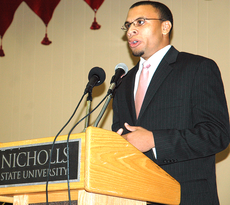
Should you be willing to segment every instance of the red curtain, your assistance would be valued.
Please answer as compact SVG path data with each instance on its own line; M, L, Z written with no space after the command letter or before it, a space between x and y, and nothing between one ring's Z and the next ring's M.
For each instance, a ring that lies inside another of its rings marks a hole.
M84 0L93 10L95 13L94 21L91 26L90 28L93 30L100 29L101 26L97 23L96 18L96 14L99 8L104 1L105 0Z
M2 48L2 39L6 31L11 24L12 23L15 12L20 4L21 4L22 0L0 0L0 36L1 40L0 45L0 56L5 56L4 52Z
M5 56L5 54L2 47L2 40L5 33L8 28L11 24L13 20L15 12L19 6L23 1L39 16L44 23L46 27L46 31L45 36L41 43L44 45L48 45L52 42L48 39L47 33L47 29L48 25L52 17L54 11L60 0L0 0L0 41L1 39L0 46L0 55L1 57Z
M0 56L5 56L4 52L2 48L2 40L5 33L8 28L12 22L14 17L15 12L19 6L22 2L23 1L33 10L35 14L39 16L44 23L46 27L45 37L44 38L41 43L44 45L48 45L52 42L48 39L47 31L47 28L50 21L53 15L53 13L57 5L59 4L60 0L0 0L0 52ZM84 0L93 10L95 13L94 22L93 22L91 27L90 28L94 30L99 29L101 26L97 23L96 18L96 14L99 8L105 0Z
M29 7L39 16L44 23L46 27L46 31L45 36L41 43L44 45L48 45L52 42L48 39L47 30L48 24L50 21L52 17L54 11L56 7L60 1L61 0L24 0Z

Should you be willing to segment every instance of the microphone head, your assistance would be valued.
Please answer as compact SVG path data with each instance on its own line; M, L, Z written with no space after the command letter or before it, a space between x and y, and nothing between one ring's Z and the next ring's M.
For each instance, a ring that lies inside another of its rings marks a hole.
M96 86L100 85L105 81L105 77L106 77L105 73L103 69L99 67L93 67L90 71L88 77L89 81L93 75L97 75L99 79L95 85Z
M116 65L115 70L115 71L120 68L121 69L125 71L123 72L125 72L123 76L127 74L128 70L128 69L127 65L123 63L120 63Z

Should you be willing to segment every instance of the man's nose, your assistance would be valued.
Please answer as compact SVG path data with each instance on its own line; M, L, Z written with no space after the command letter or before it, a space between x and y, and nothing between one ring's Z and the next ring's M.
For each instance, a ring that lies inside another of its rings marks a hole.
M132 24L131 23L129 30L128 28L127 34L128 38L132 38L131 37L138 34L138 30L137 27L136 27Z

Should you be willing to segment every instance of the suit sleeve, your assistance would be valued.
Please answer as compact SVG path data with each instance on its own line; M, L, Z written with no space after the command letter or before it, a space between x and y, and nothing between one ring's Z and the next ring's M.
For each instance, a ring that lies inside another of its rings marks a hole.
M152 130L155 142L157 155L157 162L159 165L173 163L213 155L225 149L229 144L229 118L223 85L220 73L218 68L214 61L210 60L204 60L198 67L194 76L191 93L191 111L192 127L187 129L177 130L178 129L160 130Z

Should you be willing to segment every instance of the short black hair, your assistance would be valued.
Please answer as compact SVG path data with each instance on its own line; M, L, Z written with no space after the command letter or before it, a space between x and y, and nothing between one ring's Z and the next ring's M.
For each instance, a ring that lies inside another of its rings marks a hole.
M130 9L138 6L145 5L150 5L156 9L158 10L160 16L159 17L159 18L170 21L172 26L169 34L171 34L171 33L173 26L173 17L172 13L168 7L162 3L154 1L141 1L134 3L130 8Z

